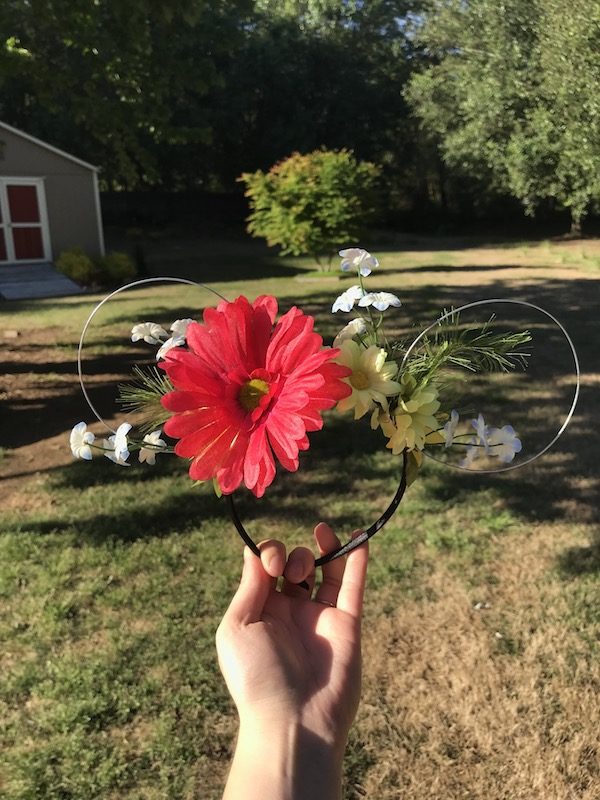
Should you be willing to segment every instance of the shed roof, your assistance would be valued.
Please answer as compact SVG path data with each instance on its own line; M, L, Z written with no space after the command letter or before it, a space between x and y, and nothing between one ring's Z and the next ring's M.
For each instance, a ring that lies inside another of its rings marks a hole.
M72 155L41 140L10 125L4 122L0 121L0 129L4 129L31 142L64 158L93 171L98 172L99 168Z

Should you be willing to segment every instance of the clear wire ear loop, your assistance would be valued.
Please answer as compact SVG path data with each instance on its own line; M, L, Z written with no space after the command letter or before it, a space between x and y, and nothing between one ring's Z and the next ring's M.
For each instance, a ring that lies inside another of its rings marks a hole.
M88 317L84 325L80 338L77 354L77 369L80 386L85 399L90 409L99 422L103 424L112 434L117 432L110 427L99 413L93 403L86 389L83 375L82 356L86 335L91 324L98 311L109 301L117 295L135 287L158 283L177 283L202 288L215 295L222 300L227 300L223 296L210 287L200 283L183 278L169 277L151 277L130 283L115 290L100 301L94 308Z
M493 469L480 469L474 470L455 464L444 462L429 453L425 449L424 453L430 458L449 467L467 472L474 472L480 474L504 472L520 468L534 461L548 451L556 442L568 426L576 407L580 390L580 366L576 350L573 341L564 327L555 316L541 307L527 301L501 298L496 298L476 301L454 309L442 315L432 324L420 333L409 347L404 356L401 365L400 370L401 372L414 349L425 336L447 319L457 314L472 308L494 304L510 304L536 310L552 321L559 328L569 347L572 354L576 379L573 397L568 413L554 437L544 448L527 459L516 464Z

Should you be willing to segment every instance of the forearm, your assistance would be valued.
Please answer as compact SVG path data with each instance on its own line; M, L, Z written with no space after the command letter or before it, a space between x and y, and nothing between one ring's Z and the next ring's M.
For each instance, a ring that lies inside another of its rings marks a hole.
M305 800L337 800L341 799L342 765L345 742L334 743L329 742L297 723L273 726L254 721L241 722L234 756L222 800Z

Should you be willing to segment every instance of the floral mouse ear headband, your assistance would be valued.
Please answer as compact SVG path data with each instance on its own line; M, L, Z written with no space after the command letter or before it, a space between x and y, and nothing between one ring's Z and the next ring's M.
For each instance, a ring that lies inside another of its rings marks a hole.
M299 453L309 448L308 434L324 427L323 412L351 413L355 421L367 416L392 456L400 457L398 488L388 508L363 534L316 561L317 566L347 553L378 532L393 515L410 483L417 477L426 453L438 459L458 449L462 456L457 468L491 472L502 471L529 463L553 446L565 429L575 409L579 390L579 365L574 345L560 321L538 306L518 300L481 300L444 313L410 343L386 337L384 314L401 306L399 298L388 292L368 292L364 281L378 265L378 260L363 249L353 248L340 251L343 272L356 272L358 282L341 294L332 305L332 312L359 312L337 335L331 347L324 347L322 337L314 331L314 319L294 306L277 319L278 303L274 296L260 296L252 302L241 296L230 302L204 285L178 278L147 278L117 289L95 306L83 329L78 350L78 370L82 391L94 415L113 433L99 444L83 421L73 427L70 443L73 456L90 461L96 452L123 466L129 466L131 453L137 452L139 461L153 465L158 454L172 452L189 462L189 476L195 481L212 481L216 494L225 496L236 530L257 556L260 552L240 521L233 499L235 491L244 486L260 499L276 477L276 465L294 473L299 467ZM488 425L481 412L473 419L463 419L455 407L461 405L452 376L458 370L469 375L526 369L533 341L529 331L497 331L492 313L486 321L470 327L461 322L461 314L476 306L516 305L537 311L557 326L569 346L577 380L570 408L557 432L543 448L524 454L519 434L503 419L501 428ZM156 322L144 322L131 327L131 341L159 347L155 366L134 366L134 383L119 388L124 408L137 414L137 436L129 422L111 430L93 405L83 379L82 355L86 334L98 310L115 296L134 287L166 282L202 286L221 299L214 308L205 308L202 320L178 319L171 325L170 334ZM516 464L516 453L525 457Z

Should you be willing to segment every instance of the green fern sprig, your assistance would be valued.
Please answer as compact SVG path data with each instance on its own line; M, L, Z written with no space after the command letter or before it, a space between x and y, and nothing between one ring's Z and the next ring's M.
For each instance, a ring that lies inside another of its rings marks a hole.
M145 435L162 426L171 415L161 404L161 398L169 392L173 391L174 387L167 375L152 366L144 368L137 366L133 366L134 384L119 384L119 394L118 401L127 412L140 414L141 418L138 426Z
M483 326L460 329L460 312L454 312L443 321L433 335L424 337L420 352L409 359L405 369L421 383L427 383L443 369L463 369L474 373L487 372L507 372L518 369L525 369L530 353L520 349L533 340L529 331L495 333L492 328L494 314Z

